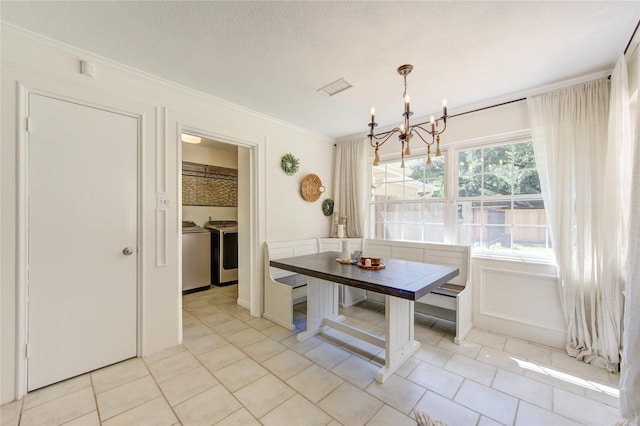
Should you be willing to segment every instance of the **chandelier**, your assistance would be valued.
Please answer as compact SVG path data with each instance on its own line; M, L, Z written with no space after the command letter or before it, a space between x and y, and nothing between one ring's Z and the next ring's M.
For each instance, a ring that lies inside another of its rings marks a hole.
M440 157L440 135L446 130L447 118L447 109L446 98L443 102L443 112L441 118L430 117L430 121L410 125L410 117L414 114L410 109L410 98L407 92L407 77L413 69L413 66L409 64L399 66L397 70L399 75L403 76L404 82L404 91L403 95L404 101L403 123L399 126L389 131L374 134L374 128L379 125L375 122L375 108L371 107L371 122L367 125L371 128L368 137L370 141L370 145L375 148L375 157L373 165L378 166L380 161L379 156L379 147L385 143L393 134L398 134L398 138L401 143L401 154L402 158L401 167L405 168L404 157L411 155L410 146L410 141L413 136L418 136L427 146L427 158L426 163L431 165L431 145L436 142L436 150L435 155Z

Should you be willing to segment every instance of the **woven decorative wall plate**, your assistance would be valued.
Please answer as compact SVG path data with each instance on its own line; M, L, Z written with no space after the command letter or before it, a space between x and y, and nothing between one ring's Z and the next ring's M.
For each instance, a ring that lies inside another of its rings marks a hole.
M311 202L317 201L325 190L320 179L317 175L313 174L308 174L303 180L301 186L301 194L304 200Z

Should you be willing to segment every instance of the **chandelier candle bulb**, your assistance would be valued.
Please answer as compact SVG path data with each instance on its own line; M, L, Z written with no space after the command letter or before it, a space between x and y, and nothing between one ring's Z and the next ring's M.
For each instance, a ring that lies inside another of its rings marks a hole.
M444 98L442 103L443 109L443 120L446 120L447 114L447 100L445 99Z
M432 116L430 117L431 127L431 132L434 133L435 133L435 120L434 116Z
M375 121L375 107L371 107L371 123L374 123Z

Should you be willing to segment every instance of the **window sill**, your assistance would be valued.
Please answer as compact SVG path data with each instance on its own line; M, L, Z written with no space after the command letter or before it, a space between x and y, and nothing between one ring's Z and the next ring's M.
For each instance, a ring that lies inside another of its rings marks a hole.
M536 256L528 255L506 254L498 253L486 250L486 251L472 251L471 255L472 259L494 260L506 262L522 263L542 265L557 266L553 256Z

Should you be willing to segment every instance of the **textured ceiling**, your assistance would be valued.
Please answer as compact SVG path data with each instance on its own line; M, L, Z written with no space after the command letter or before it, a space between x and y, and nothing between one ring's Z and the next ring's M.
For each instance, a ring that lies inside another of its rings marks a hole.
M333 138L366 132L370 106L375 105L380 125L399 123L402 105L402 80L395 70L401 64L412 63L415 71L407 78L414 113L419 117L439 111L442 98L447 98L451 113L493 99L610 68L626 45L640 17L640 1L543 1L404 2L334 1L330 2L218 1L168 2L115 1L39 2L1 0L0 11L2 21L55 39L272 117ZM355 87L329 98L316 90L344 76Z

